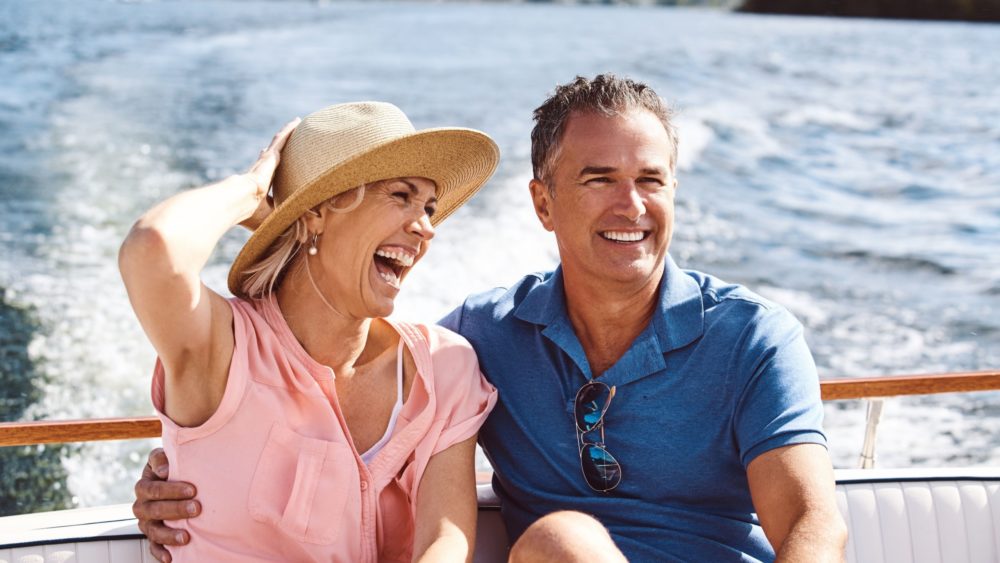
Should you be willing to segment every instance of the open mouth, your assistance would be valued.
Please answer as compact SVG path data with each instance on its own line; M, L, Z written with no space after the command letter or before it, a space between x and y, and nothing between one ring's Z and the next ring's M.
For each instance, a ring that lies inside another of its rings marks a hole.
M389 284L397 288L405 270L412 266L414 262L414 256L402 250L383 248L379 248L373 256L374 263L380 277Z
M617 243L625 244L637 242L644 240L650 236L650 231L603 231L599 233L602 238L609 241Z

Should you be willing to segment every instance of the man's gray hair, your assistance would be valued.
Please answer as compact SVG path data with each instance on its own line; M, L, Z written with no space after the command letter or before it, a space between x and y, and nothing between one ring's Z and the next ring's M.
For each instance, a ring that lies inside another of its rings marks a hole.
M627 78L620 78L612 74L600 74L589 80L578 75L572 82L557 86L553 94L534 111L535 125L531 134L532 147L531 152L534 178L548 185L550 192L553 187L550 181L554 164L559 154L559 144L569 118L574 113L593 113L610 117L622 114L631 110L644 109L654 114L664 126L672 147L669 162L672 170L676 166L678 137L671 119L673 112L650 86Z

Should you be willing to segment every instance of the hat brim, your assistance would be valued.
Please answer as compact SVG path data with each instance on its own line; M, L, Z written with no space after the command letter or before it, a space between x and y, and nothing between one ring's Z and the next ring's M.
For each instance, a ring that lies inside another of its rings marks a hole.
M284 201L263 221L240 251L229 272L228 285L233 295L243 295L240 285L243 272L257 261L278 236L308 210L326 200L355 187L380 180L402 177L423 177L434 181L437 187L437 208L430 222L435 225L439 224L475 194L492 175L499 163L499 149L492 139L477 130L458 128L437 128L418 131L374 147L328 170L307 185L302 186Z

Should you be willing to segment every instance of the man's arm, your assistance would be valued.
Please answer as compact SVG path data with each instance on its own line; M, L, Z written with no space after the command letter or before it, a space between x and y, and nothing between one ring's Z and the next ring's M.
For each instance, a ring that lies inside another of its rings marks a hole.
M750 462L747 473L752 499L763 529L777 555L776 563L805 562L843 562L847 536L846 525L837 508L835 494L835 481L829 456L825 448L817 444L796 444L767 451Z
M147 464L143 470L142 476L135 486L136 501L133 505L133 512L139 521L138 526L150 541L150 552L159 561L166 563L171 562L171 557L164 545L178 546L187 544L190 539L186 531L174 529L165 525L163 520L179 520L197 516L201 511L200 503L194 499L197 490L193 484L184 482L167 482L169 469L167 457L160 447L150 453Z

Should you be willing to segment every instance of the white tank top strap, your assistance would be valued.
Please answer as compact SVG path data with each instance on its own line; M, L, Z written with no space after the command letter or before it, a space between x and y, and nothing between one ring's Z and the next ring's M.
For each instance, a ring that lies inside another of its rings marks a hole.
M397 400L392 415L390 425L394 424L395 418L403 404L404 364L404 342L401 337L400 340L397 351Z
M381 438L370 448L365 452L361 454L361 459L366 465L370 464L378 453L388 442L395 428L398 415L402 408L403 404L403 385L404 381L403 362L403 352L404 342L401 336L397 350L397 397L385 432Z

